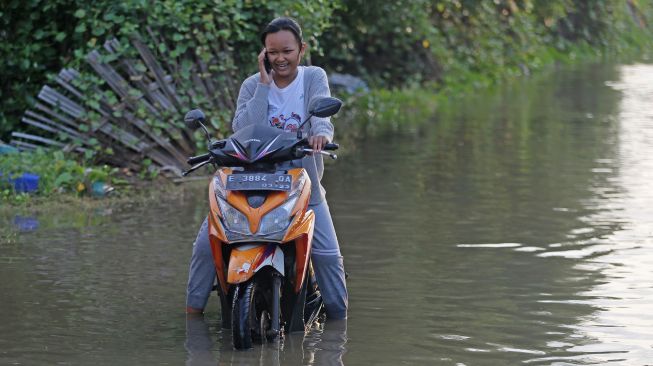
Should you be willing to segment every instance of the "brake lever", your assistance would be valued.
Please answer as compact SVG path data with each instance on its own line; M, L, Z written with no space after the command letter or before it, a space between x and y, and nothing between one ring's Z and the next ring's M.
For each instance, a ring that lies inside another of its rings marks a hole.
M320 154L328 156L334 160L338 159L337 158L337 155L332 153L327 152L327 151L322 150L318 152L320 153ZM316 151L313 149L307 148L303 148L299 150L303 152L315 153Z
M198 169L210 163L212 163L212 159L205 161L198 164L185 171L182 172L182 176L185 177Z

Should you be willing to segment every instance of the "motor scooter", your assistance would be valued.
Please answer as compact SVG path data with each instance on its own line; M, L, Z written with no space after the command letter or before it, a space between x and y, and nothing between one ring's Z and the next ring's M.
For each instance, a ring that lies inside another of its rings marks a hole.
M321 152L313 151L302 133L302 127L313 117L328 117L337 113L343 103L336 98L322 97L313 100L309 106L309 116L300 125L296 133L281 130L262 123L246 126L224 140L213 141L204 123L206 116L198 109L187 112L184 121L190 129L202 128L208 140L209 152L187 159L192 168L182 174L185 176L208 164L212 164L217 170L209 185L209 239L217 274L217 291L220 299L223 328L231 328L234 348L239 349L251 348L254 342L278 341L285 332L306 331L312 326L322 311L322 299L315 280L310 259L315 217L313 211L308 209L312 182L304 168L282 168L279 164L302 158L309 154L319 153L337 159L331 151L338 149L338 144L327 144Z

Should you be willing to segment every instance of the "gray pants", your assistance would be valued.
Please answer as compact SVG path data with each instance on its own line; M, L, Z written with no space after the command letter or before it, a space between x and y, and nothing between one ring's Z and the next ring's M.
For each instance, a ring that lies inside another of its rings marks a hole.
M347 317L348 295L346 287L343 260L327 202L323 200L320 204L308 207L315 212L315 224L311 258L319 287L323 298L328 318L335 319L343 319ZM190 265L187 292L187 306L198 309L204 309L216 278L216 271L208 236L208 223L206 219L201 227L194 244Z

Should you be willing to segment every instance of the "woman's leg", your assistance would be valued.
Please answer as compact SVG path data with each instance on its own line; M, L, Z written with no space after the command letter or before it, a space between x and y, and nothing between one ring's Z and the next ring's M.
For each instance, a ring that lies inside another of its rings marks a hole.
M190 263L188 284L187 291L187 313L201 313L206 305L216 277L216 272L212 252L210 246L208 232L208 219L205 219L200 229L194 244Z
M316 217L311 257L319 288L323 298L328 318L333 319L343 319L347 317L348 297L345 280L345 274L343 262L343 258L340 253L338 241L335 230L326 200L323 200L320 204L308 207L314 211Z

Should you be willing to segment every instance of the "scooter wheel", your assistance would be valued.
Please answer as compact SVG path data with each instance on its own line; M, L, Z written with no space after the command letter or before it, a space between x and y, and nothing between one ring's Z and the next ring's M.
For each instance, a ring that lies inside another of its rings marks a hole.
M236 287L234 294L232 310L232 332L233 344L236 349L247 349L252 347L252 330L260 325L252 321L254 317L252 316L255 309L253 309L253 297L255 290L255 285L253 281L241 284Z

